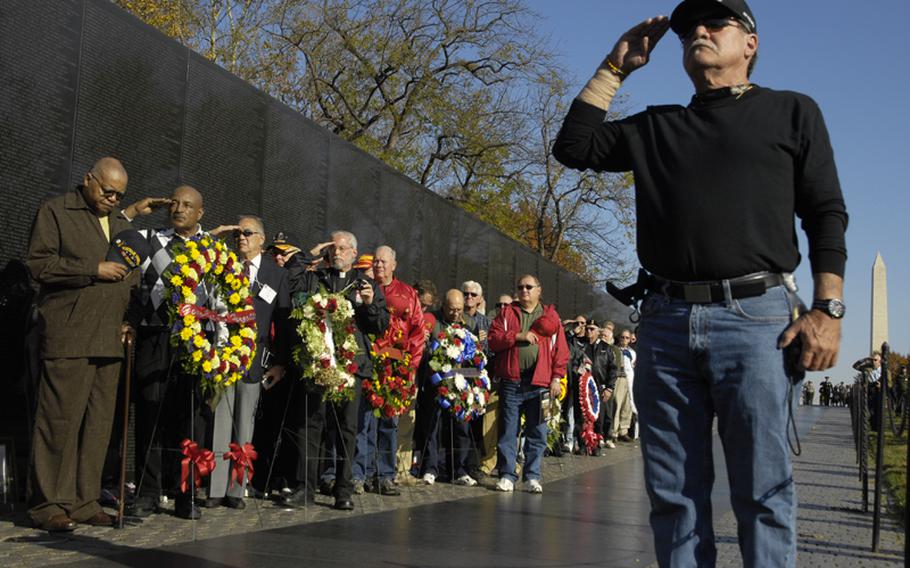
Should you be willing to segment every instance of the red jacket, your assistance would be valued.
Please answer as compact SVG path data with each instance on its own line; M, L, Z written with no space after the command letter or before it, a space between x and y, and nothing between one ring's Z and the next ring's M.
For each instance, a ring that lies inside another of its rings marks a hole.
M386 300L387 308L390 314L390 319L396 318L400 321L401 327L408 339L408 351L411 356L411 368L416 370L419 366L423 353L425 341L423 312L416 291L410 286L394 278L389 285L382 287Z
M569 355L569 350L559 315L553 306L541 304L543 308L543 315L532 324L530 331L538 336L538 356L531 385L548 388L554 378L559 379L565 376ZM503 308L492 323L489 334L489 347L495 354L493 373L497 378L520 381L519 360L519 350L514 337L521 331L520 318L520 305L515 302Z

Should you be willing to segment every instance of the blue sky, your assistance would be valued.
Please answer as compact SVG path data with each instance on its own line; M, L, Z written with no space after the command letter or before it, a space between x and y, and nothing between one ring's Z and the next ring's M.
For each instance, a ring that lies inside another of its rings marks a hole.
M847 380L854 374L849 364L868 354L870 342L871 269L876 253L880 251L888 268L889 338L893 351L910 352L910 303L905 282L910 281L910 192L908 186L910 115L910 68L905 44L910 13L908 0L880 0L861 2L844 0L756 1L749 3L757 20L761 55L751 80L763 86L804 92L818 101L827 122L850 219L847 237L848 256L845 299L848 307L839 364L829 372L809 374L814 381L829 373L834 381ZM671 13L677 2L660 0L524 0L541 18L537 29L547 38L555 53L574 76L577 88L585 82L622 33L646 17ZM687 103L694 91L681 66L681 51L678 40L668 32L652 54L650 63L627 79L621 92L628 96L629 112L637 112L652 104ZM812 287L804 238L800 246L804 258L797 272L803 300L811 301Z

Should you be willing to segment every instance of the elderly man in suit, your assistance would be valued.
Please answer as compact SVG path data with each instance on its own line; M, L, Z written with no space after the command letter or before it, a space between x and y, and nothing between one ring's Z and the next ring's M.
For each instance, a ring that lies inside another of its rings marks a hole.
M230 443L235 441L241 448L252 441L256 409L262 388L268 389L283 378L289 357L287 330L290 311L290 302L287 272L276 264L269 254L264 254L265 232L262 219L251 215L240 216L238 224L226 228L233 230L239 254L250 282L256 316L257 334L255 358L246 377L225 390L215 410L213 441L213 450L218 458L228 452ZM211 475L208 506L220 504L230 508L242 509L246 506L243 500L244 488L249 481L245 477L238 482L230 480L230 461L216 468Z
M38 390L29 488L32 522L50 532L71 531L79 523L109 527L114 520L98 505L103 462L111 431L123 350L124 316L133 282L125 265L105 260L112 237L130 225L117 206L126 191L128 175L121 163L112 157L98 159L75 190L50 199L39 208L32 229L27 266L40 285L38 301L42 341L42 374Z

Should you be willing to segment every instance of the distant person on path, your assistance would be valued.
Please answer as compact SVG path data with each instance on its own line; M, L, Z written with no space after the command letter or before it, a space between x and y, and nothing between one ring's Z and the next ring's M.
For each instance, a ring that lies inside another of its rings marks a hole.
M716 552L710 497L713 483L712 428L715 414L723 444L743 563L747 567L795 566L796 551L796 501L786 431L791 383L798 393L805 370L820 371L835 365L840 343L847 217L825 124L816 103L806 95L760 87L749 80L760 45L755 16L743 0L686 0L678 5L669 19L663 16L648 19L624 33L572 105L554 145L554 157L571 168L634 173L639 260L650 275L642 279L648 293L642 304L637 346L638 362L634 393L641 420L641 442L657 559L661 566L715 566ZM681 42L683 65L696 90L690 104L654 107L618 121L606 120L606 113L623 80L646 64L656 44L671 27ZM801 310L789 277L800 261L794 217L799 217L806 234L815 287L812 310Z

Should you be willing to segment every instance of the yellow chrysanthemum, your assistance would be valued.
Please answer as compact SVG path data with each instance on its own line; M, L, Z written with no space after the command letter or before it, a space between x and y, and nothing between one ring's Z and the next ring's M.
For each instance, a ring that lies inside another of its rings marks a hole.
M188 265L184 264L185 265L182 265L180 269L180 273L185 276L188 276L190 273L190 269Z
M224 268L223 265L219 264L215 266L214 271L215 274L218 275L222 274L224 272Z
M232 289L237 290L238 290L242 287L242 283L240 279L236 278L234 278L230 285ZM238 302L239 300L239 295L238 297Z
M235 278L234 274L230 272L226 274L224 279L226 283L230 284L231 283L235 280Z
M187 263L188 261L188 257L184 254L179 254L175 257L174 261L178 264L182 265Z
M229 302L232 304L237 304L240 302L240 298L239 294L235 293L233 293L229 298Z
M186 327L181 331L180 336L183 341L188 341L192 336L193 338L194 333L193 329L189 327Z
M187 286L183 286L181 290L184 297L185 297L189 296L192 292L191 288Z
M197 350L192 353L192 358L194 362L198 362L202 359L203 353L201 350Z
M205 373L210 373L212 369L212 365L210 361L204 361L202 364L202 368Z
M191 326L196 320L195 316L192 314L188 314L183 317L183 322L185 326Z
M234 347L239 347L242 345L242 341L240 337L236 336L232 336L230 339L231 343Z
M200 334L201 335L196 335L193 339L193 344L197 347L201 347L205 344L205 340L204 336Z
M183 280L177 275L173 275L170 280L170 283L174 286L179 286L182 284Z

